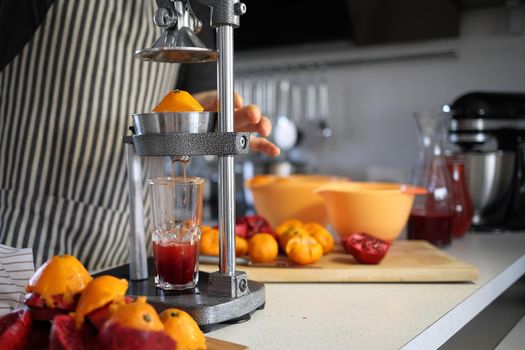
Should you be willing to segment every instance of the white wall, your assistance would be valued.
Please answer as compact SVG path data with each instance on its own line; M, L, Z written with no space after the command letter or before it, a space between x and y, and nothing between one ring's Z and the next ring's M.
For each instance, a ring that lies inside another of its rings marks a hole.
M398 168L403 172L408 172L415 162L418 150L417 131L411 114L416 110L436 108L453 101L457 96L472 90L499 91L525 91L525 34L514 36L508 34L505 8L491 8L467 12L462 16L461 35L456 39L423 42L412 44L381 46L370 48L341 47L337 48L319 48L297 50L293 53L282 51L256 52L236 55L236 66L242 68L276 64L304 62L319 62L343 59L389 58L393 56L454 50L458 53L458 58L443 58L349 65L328 69L327 74L330 96L330 124L335 134L330 142L315 150L316 161L325 173L343 174L358 179L365 178L366 169L377 165Z

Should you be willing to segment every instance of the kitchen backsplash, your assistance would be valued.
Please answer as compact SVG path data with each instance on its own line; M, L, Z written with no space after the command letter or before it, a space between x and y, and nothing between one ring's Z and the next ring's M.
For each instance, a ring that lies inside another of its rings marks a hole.
M236 56L236 67L243 71L265 67L340 62L336 65L327 65L323 72L329 91L329 115L327 121L333 136L311 146L299 156L311 163L321 172L345 175L358 179L406 181L416 160L418 150L416 128L413 116L414 111L441 107L467 91L481 90L488 91L525 91L525 34L509 35L505 8L490 8L466 12L462 21L461 35L458 39L364 48L334 47L297 50L293 53L280 51L275 52L240 54ZM311 68L293 73L297 76L312 74Z

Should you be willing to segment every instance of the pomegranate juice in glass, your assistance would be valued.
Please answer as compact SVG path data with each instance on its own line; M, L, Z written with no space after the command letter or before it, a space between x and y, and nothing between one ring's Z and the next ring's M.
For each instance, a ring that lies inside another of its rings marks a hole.
M148 183L150 192L153 230L152 236L153 246L153 253L155 264L155 283L157 287L166 290L181 290L195 288L198 282L198 267L200 228L202 216L203 188L204 179L195 177L160 177L149 179Z

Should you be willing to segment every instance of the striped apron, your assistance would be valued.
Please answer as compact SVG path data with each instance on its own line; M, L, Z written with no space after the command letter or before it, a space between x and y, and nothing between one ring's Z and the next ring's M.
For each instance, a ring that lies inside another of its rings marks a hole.
M0 74L0 243L15 247L33 247L36 267L55 254L68 253L77 256L91 271L127 262L127 237L128 227L126 167L122 141L132 113L148 111L173 86L178 66L171 64L145 63L133 58L133 50L150 46L159 34L152 21L154 10L154 0L103 0L77 1L57 0L50 8L44 21L31 40Z

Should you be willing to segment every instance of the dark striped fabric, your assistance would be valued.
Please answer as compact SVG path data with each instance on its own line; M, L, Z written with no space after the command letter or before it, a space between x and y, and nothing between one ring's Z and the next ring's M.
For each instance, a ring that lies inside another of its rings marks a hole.
M75 255L91 270L127 262L127 234L128 230L127 191L125 160L121 138L126 132L131 113L147 111L173 86L178 65L145 63L133 58L133 52L138 48L149 47L159 34L152 22L155 1L133 0L101 0L77 1L57 0L48 11L45 20L19 54L0 73L0 243L15 247L33 247L37 267L54 254L68 253Z

